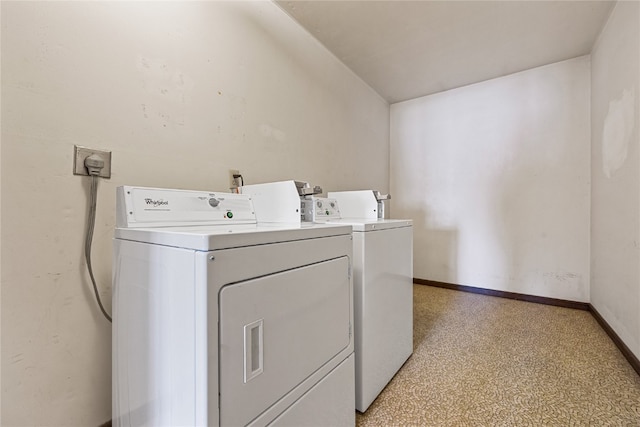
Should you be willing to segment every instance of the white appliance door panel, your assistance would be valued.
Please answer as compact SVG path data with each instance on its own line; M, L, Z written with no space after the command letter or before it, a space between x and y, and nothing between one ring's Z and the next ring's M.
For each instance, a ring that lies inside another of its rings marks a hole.
M355 403L354 386L354 355L352 354L301 398L285 411L269 425L273 427L303 427L326 426L337 426L346 427L355 425L355 414L354 407Z
M343 256L352 257L352 238L351 234L345 235L310 239L266 245L259 245L208 252L207 257L213 256L216 260L211 263L208 279L210 283L216 286L222 286L278 272L296 268L303 265L308 265Z
M295 388L307 378L350 345L350 312L351 298L348 256L226 286L219 293L220 425L246 425Z
M354 258L354 298L356 302L355 324L356 382L356 408L363 413L413 352L413 296L412 273L412 226L394 229L353 233L359 255Z

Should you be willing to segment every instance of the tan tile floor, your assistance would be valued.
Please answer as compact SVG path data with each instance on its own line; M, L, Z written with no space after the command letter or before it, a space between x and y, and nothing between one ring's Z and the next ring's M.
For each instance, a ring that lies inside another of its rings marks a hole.
M357 414L356 421L359 426L640 426L640 378L591 315L585 311L562 308L461 292L421 285L414 285L414 353L399 372L364 414Z

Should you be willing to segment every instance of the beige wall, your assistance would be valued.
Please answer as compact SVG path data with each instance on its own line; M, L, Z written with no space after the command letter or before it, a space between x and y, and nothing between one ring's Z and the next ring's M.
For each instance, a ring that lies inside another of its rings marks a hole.
M100 182L97 221L93 252L96 275L109 311L115 187L121 184L226 190L229 167L240 169L247 183L284 179L305 179L328 190L358 188L388 189L389 105L271 2L219 2L2 2L2 300L2 425L97 425L111 418L111 327L100 315L89 286L82 251L87 202L88 180L72 175L73 144L113 151L113 178Z
M589 301L589 167L590 163L589 138L589 57L585 56L461 88L391 105L391 189L392 217L414 219L414 275L419 278L504 291L579 301Z
M592 123L592 199L591 210L592 220L591 301L593 305L636 356L640 359L640 2L618 2L592 53Z

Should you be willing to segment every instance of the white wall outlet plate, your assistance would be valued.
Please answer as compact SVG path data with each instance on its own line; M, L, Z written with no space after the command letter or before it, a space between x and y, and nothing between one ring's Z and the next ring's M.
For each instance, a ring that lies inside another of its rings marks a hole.
M234 175L238 175L240 174L239 170L234 169L230 169L229 172L229 182L231 187L233 188L237 187L237 185L234 179Z
M101 156L105 163L103 168L100 172L99 176L103 178L110 178L111 174L111 151L100 150L74 145L74 167L73 171L74 175L81 175L88 176L89 174L87 169L84 164L86 158L94 154Z

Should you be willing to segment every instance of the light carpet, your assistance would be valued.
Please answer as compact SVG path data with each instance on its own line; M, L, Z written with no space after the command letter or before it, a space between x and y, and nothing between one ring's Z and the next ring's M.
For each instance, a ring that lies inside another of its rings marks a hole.
M589 312L469 293L421 285L414 285L414 353L364 414L357 413L356 422L359 426L640 426L640 378Z

